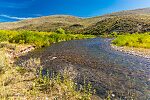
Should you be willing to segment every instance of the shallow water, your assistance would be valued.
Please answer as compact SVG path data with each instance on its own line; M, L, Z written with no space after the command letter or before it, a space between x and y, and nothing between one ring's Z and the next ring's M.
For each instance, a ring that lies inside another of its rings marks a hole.
M112 91L114 95L116 96L111 98L120 98L124 100L130 100L133 98L136 100L150 100L150 62L149 60L144 58L131 55L119 51L115 51L110 45L112 39L100 38L96 38L94 39L78 40L74 40L66 42L56 43L49 47L37 50L34 51L24 56L20 57L20 60L15 63L19 64L21 61L21 63L30 58L40 58L41 60L42 65L51 70L60 71L58 72L63 72L67 69L71 74L71 75L78 83L83 84L83 79L85 78L86 80L91 82L94 88L96 88L97 92L98 95L103 98L107 95L107 91Z

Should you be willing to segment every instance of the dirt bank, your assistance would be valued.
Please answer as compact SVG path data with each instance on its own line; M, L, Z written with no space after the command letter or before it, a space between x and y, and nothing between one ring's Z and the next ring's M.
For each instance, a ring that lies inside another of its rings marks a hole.
M2 42L1 41L0 46L1 51L2 49L5 51L7 58L8 56L10 61L9 62L11 65L14 61L14 59L19 57L25 54L26 54L31 51L35 49L35 46L22 44L14 44L6 42Z

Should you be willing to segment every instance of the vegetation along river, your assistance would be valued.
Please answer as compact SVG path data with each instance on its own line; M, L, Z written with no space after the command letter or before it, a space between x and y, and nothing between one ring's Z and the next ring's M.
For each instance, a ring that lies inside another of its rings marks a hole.
M40 58L41 62L42 65L46 68L57 71L62 72L66 71L70 72L70 76L74 78L79 84L83 84L83 82L84 78L87 82L91 82L92 86L96 88L96 92L101 98L105 98L105 96L109 93L113 94L113 98L120 98L124 100L150 100L150 60L140 57L132 55L127 54L119 51L114 50L110 45L112 39L100 38L93 38L95 39L75 40L74 40L66 42L57 43L45 48L33 51L28 54L19 58L21 59L15 62L18 64L25 62L25 60L32 58Z

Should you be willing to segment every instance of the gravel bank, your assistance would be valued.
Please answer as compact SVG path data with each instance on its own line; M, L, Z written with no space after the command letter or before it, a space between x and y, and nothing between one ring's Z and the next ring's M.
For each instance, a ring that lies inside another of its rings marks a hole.
M124 52L128 54L129 55L131 55L143 57L150 60L150 49L139 48L129 47L120 47L113 45L111 45L112 48L118 51Z

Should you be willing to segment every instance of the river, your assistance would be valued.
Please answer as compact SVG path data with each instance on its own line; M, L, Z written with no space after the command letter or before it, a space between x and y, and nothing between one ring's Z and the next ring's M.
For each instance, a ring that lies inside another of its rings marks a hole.
M20 60L15 63L19 64L21 61L21 63L30 58L40 58L41 60L41 64L46 68L57 71L62 72L66 71L67 70L70 74L70 76L74 78L77 83L82 84L84 79L88 82L91 82L94 88L96 88L97 94L98 95L102 98L106 97L108 91L112 91L112 94L116 95L112 98L116 99L121 98L121 100L132 100L133 97L134 99L135 100L150 100L150 61L147 59L140 57L132 55L127 54L119 51L114 50L110 45L112 39L104 38L93 38L95 39L75 40L64 42L54 44L49 47L44 48L36 50L27 54L27 55L20 57Z

